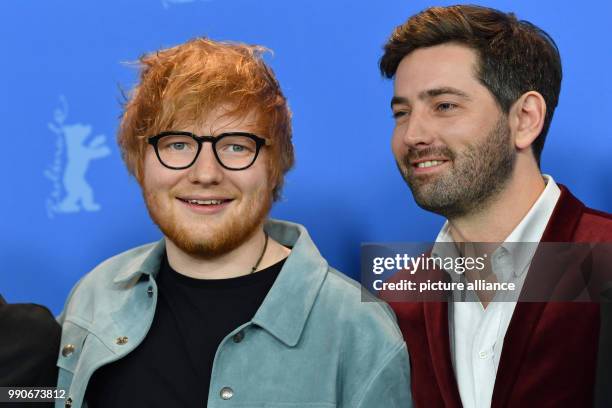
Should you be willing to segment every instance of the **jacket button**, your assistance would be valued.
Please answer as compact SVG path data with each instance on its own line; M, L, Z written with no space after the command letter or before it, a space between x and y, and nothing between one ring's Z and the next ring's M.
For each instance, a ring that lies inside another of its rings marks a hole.
M147 293L148 297L152 297L153 295L153 287L151 286L150 285L147 289Z
M124 345L128 343L128 337L126 336L121 336L116 339L116 344L119 345Z
M65 402L65 407L68 408L72 407L72 398L68 397Z
M64 346L62 350L62 354L64 357L68 357L69 356L75 351L75 346L71 344L68 344Z
M234 343L239 343L243 340L245 336L243 331L241 330L232 337Z
M232 398L234 394L234 391L229 387L225 387L221 389L220 394L220 395L223 400L228 400Z

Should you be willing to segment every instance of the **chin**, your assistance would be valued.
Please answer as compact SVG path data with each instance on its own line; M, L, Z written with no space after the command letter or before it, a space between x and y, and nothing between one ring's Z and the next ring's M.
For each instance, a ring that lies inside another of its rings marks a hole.
M243 241L229 231L224 231L224 229L214 229L203 232L198 232L190 231L186 228L182 229L176 226L168 228L160 226L166 237L177 247L183 252L194 257L206 259L214 258L232 251L240 245Z
M253 237L256 232L260 229L268 214L271 207L271 194L267 194L267 189L254 193L252 197L243 197L233 202L221 212L214 214L195 214L164 197L145 192L144 197L150 216L167 238L184 253L195 257L207 259L218 257L232 251Z

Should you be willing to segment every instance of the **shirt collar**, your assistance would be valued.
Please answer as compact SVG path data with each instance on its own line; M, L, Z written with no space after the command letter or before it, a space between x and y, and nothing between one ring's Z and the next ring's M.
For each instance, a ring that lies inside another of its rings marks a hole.
M523 274L526 270L532 259L536 249L535 243L539 242L544 232L561 193L560 189L551 176L543 174L546 187L527 213L495 252L505 252L509 253L513 262L513 274L518 277ZM451 245L441 244L454 242L450 233L450 224L447 220L444 224L437 237L432 252L435 256L458 256L457 252L452 253Z
M509 253L514 264L514 272L515 276L520 276L525 272L533 257L538 243L541 239L561 193L559 188L552 177L548 175L543 175L546 185L544 190L528 212L505 240L502 246Z
M320 288L327 274L328 265L314 244L305 228L298 224L275 220L268 220L264 228L271 238L292 250L271 289L251 321L266 330L288 346L293 347L298 343L307 320ZM140 279L145 275L155 277L158 273L165 250L165 240L163 239L155 244L143 247L142 253L136 255L114 279L114 284L122 284Z

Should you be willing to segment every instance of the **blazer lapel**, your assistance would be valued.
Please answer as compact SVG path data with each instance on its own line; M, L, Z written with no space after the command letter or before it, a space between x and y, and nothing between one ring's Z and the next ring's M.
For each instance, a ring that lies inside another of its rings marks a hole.
M446 408L462 407L462 406L452 364L450 350L450 340L448 322L448 302L425 302L423 307L426 327L426 333L430 351L433 368L440 390Z
M509 399L512 389L518 377L518 373L533 331L540 319L546 305L544 302L517 302L509 327L505 336L492 399L492 408L503 407ZM542 237L541 242L571 242L578 223L585 206L564 187L560 185L561 194ZM528 274L525 286L529 285L530 275Z

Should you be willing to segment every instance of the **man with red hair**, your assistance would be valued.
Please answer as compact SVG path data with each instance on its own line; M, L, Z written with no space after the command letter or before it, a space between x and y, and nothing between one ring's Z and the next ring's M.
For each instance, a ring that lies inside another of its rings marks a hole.
M284 175L294 162L289 109L273 73L261 59L262 48L200 39L143 56L140 81L126 103L118 138L127 167L140 184L149 214L165 236L160 242L136 248L106 260L83 278L71 293L60 319L63 329L59 360L59 386L67 389L66 406L79 407L86 401L89 407L189 406L296 407L410 407L411 393L404 385L410 378L407 350L390 308L379 302L362 302L359 285L328 266L301 225L267 219L273 201L279 197Z

